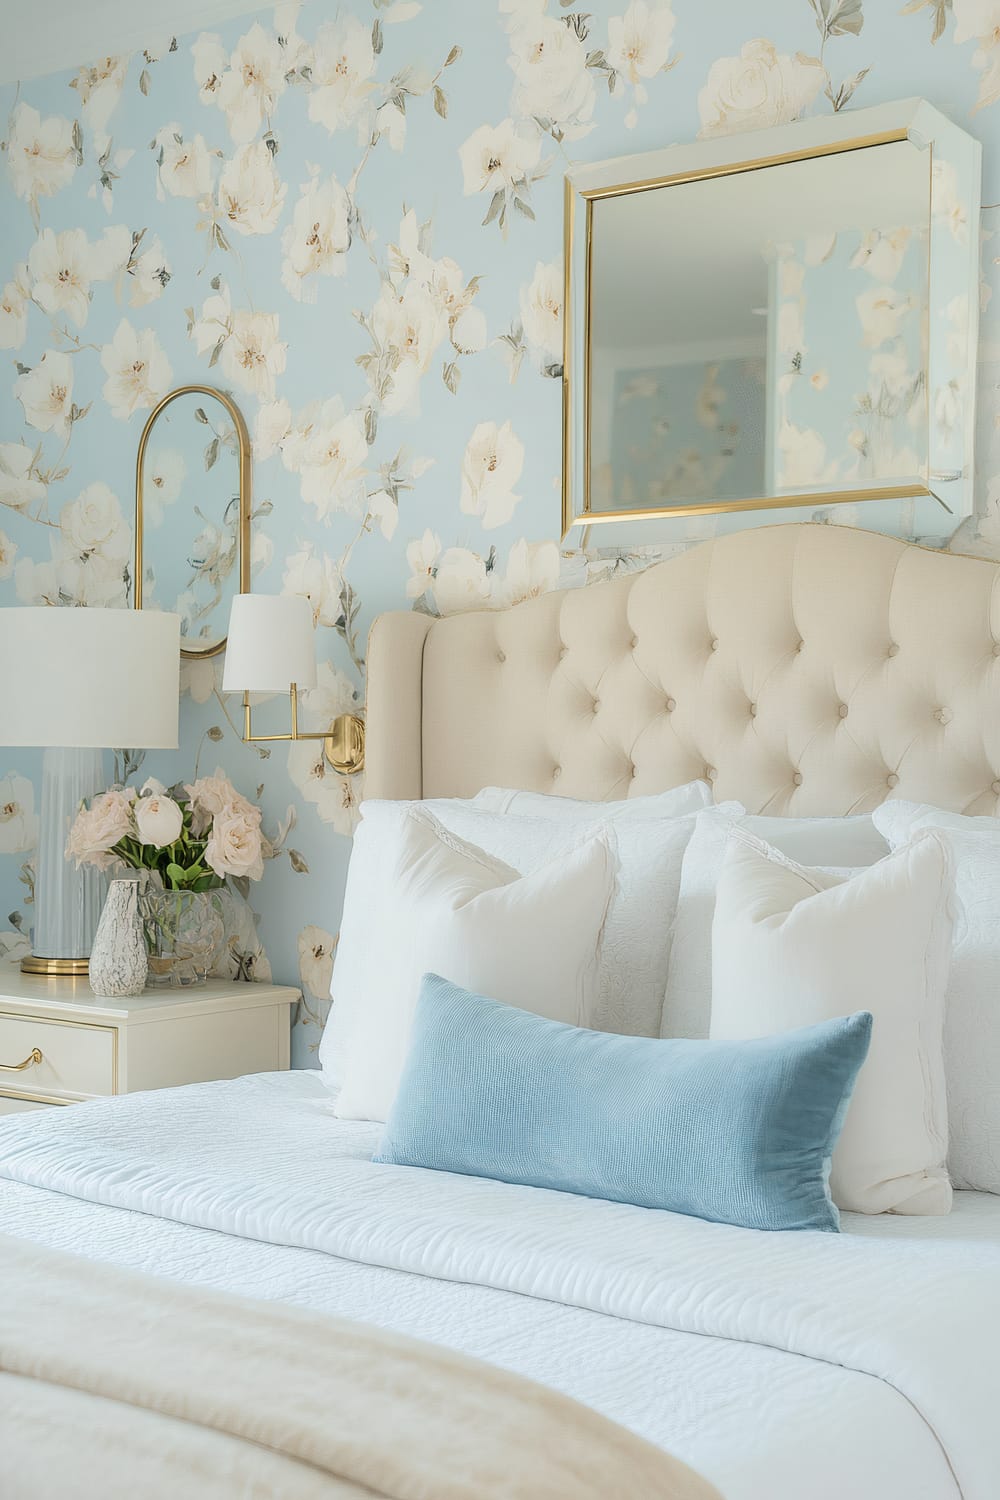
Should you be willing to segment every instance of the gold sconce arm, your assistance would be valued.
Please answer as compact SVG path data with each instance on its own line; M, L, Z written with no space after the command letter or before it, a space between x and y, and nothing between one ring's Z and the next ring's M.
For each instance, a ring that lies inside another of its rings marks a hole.
M245 742L262 743L288 741L323 740L326 760L339 775L354 775L364 770L365 736L365 723L358 715L346 714L337 716L326 731L300 731L298 725L298 687L293 683L290 687L291 730L287 733L259 735L253 733L251 705L249 691L243 694L244 729L243 738Z

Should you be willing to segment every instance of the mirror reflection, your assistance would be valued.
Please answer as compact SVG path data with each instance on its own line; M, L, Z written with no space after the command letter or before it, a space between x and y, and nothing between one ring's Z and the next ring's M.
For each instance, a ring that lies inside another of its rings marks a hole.
M250 498L248 442L241 414L223 393L195 386L171 394L152 415L143 434L137 470L137 607L171 610L181 615L182 651L189 655L212 655L223 649L232 597L248 587L246 547Z

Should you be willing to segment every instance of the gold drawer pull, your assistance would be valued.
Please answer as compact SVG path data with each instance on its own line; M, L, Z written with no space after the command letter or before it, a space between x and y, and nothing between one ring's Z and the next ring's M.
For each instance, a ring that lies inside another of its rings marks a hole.
M0 1064L0 1071L23 1071L34 1065L40 1064L43 1060L43 1055L40 1049L34 1047L26 1059L19 1063L12 1065Z

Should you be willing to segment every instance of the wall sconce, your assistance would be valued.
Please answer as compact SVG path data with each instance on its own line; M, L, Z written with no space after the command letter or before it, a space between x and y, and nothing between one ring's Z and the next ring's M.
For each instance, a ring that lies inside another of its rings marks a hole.
M298 690L312 688L316 682L314 627L310 605L304 597L295 595L267 595L243 593L234 597L231 607L223 682L223 692L242 691L244 715L243 740L250 743L323 739L326 759L339 774L350 775L362 771L364 764L364 721L355 714L339 715L326 730L301 732L298 726ZM250 693L289 693L291 729L289 733L260 735L253 732Z

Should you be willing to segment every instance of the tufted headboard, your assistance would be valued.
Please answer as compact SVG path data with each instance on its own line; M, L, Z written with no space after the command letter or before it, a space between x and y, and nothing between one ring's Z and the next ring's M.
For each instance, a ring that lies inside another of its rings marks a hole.
M398 612L377 619L370 638L366 796L374 797L468 796L493 783L600 801L649 793L707 775L718 800L737 798L751 811L808 816L864 812L891 796L930 801L955 811L997 813L1000 799L1000 563L931 551L882 535L836 526L788 523L725 535L649 568L585 588L549 593L503 611L472 612L440 619Z

